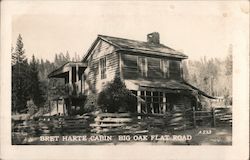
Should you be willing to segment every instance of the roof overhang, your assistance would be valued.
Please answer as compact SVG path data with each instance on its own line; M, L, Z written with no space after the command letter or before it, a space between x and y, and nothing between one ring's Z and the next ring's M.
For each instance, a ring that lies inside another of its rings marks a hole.
M154 51L144 50L134 49L130 48L132 49L117 49L117 51L125 51L137 53L141 53L145 55L145 54L150 55L159 56L163 57L161 56L172 58L183 59L187 59L188 57L189 56L179 55L178 54L169 52L169 53Z
M141 90L145 88L149 88L153 90L163 90L172 93L179 93L182 91L190 91L190 92L199 94L208 98L215 99L215 98L209 95L197 88L185 82L180 82L172 80L166 81L154 81L136 80L125 80L125 84L128 89L131 90Z
M60 67L53 71L48 75L48 78L63 78L68 75L69 70L73 67L74 67L78 66L79 68L79 70L85 70L87 67L87 63L79 62L68 62L66 63Z

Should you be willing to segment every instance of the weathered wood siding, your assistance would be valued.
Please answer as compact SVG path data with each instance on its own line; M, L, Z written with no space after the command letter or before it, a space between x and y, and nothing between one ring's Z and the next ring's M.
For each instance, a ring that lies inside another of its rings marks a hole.
M181 60L177 59L170 59L166 57L162 57L144 56L135 54L123 53L121 54L122 68L122 75L124 79L138 79L138 78L147 80L162 79L168 79L181 80L182 76L181 67Z
M105 85L106 84L114 79L116 73L120 74L119 73L119 57L117 53L115 52L115 48L111 45L103 40L99 40L99 41L91 53L87 60L88 62L88 67L85 72L85 92L96 93L100 92L101 90ZM106 57L106 72L107 76L105 79L101 79L100 64L100 59Z

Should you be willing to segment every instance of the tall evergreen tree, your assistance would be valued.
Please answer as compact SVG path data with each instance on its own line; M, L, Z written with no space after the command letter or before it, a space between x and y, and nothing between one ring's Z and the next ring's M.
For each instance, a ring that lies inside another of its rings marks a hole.
M13 61L12 68L12 111L16 113L17 112L25 112L26 108L26 103L28 99L29 81L29 75L28 71L29 69L26 57L24 53L25 53L25 51L23 47L24 46L23 44L21 35L19 34L18 39L17 37L16 47L14 52L12 52L12 63Z
M29 94L30 92L30 98L35 102L33 103L37 106L42 106L44 104L45 98L43 97L44 93L42 92L41 85L42 85L40 81L39 82L39 77L38 64L36 60L34 55L33 54L32 59L30 63L30 90Z

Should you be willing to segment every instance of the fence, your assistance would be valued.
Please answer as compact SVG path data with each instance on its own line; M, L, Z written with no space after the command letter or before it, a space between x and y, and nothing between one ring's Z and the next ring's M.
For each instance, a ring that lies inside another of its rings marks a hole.
M168 130L176 130L189 129L193 127L192 121L192 117L190 117L192 114L192 110L184 110L186 111L181 111L168 113L163 115L164 114L132 114L124 113L120 114L112 113L106 113L98 114L94 120L94 123L90 124L91 130L91 132L98 133L114 133L112 134L121 133L125 133L123 134L132 133L146 133L151 132L156 133Z
M232 108L216 108L214 111L214 118L215 116L214 122L216 126L232 126Z
M180 130L184 130L193 128L197 126L202 126L206 125L215 126L232 126L232 114L231 109L227 108L217 108L210 111L195 111L190 109L181 111L169 112L165 114L140 114L118 113L100 113L96 115L86 115L79 117L51 116L40 117L36 119L28 121L24 124L18 124L13 127L13 132L18 133L26 133L40 135L51 135L61 133L101 133L117 134L121 133L125 134L154 133L160 133L164 131Z
M210 111L195 111L193 108L193 122L194 126L200 125L202 126L211 124L211 125L215 127L218 126L232 126L232 113L231 108L214 108Z

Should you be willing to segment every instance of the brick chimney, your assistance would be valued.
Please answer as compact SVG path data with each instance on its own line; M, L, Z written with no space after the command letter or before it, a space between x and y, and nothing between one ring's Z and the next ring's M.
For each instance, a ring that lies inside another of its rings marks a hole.
M154 33L149 33L147 36L147 42L153 44L160 44L160 36L158 32L152 32Z

